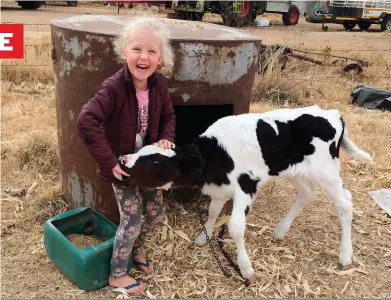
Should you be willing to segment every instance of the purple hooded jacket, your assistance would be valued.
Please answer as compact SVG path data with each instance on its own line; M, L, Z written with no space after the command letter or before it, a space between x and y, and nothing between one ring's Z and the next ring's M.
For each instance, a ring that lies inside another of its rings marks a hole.
M111 183L124 184L115 178L112 172L112 168L117 164L117 158L121 155L132 153L134 152L137 131L138 109L138 103L136 97L136 91L130 73L126 64L123 68L103 82L98 92L83 107L78 118L77 123L79 133L83 141L86 145L91 155L98 165L97 168L98 177L102 180ZM162 139L166 139L172 142L175 140L175 116L165 77L157 74L153 74L148 78L149 100L149 117L148 130L146 138L146 144L154 143Z

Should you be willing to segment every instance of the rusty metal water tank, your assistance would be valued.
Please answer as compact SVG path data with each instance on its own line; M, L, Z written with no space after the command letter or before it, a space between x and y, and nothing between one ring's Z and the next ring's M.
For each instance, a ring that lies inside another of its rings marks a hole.
M95 95L104 79L115 73L121 66L116 59L112 42L126 23L127 18L101 15L80 15L51 20L52 55L54 68L54 73L57 119L62 187L73 203L75 207L88 206L103 214L115 223L119 222L118 208L110 185L97 178L95 164L77 133L76 120L83 105ZM248 112L261 42L260 38L239 30L215 24L158 18L157 20L167 27L175 55L174 77L169 80L170 93L177 116L177 141L179 145L190 141L194 137L204 131L211 123L223 116Z

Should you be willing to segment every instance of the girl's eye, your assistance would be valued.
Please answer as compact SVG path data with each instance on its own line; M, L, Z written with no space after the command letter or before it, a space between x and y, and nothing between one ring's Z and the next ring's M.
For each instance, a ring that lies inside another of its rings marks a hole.
M150 53L156 53L156 51L154 50L149 50Z
M135 51L140 51L140 48L136 47L132 49Z

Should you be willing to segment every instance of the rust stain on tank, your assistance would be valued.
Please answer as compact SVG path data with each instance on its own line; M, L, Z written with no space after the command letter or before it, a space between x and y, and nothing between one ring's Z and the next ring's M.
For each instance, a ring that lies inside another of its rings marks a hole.
M80 15L52 20L51 25L52 47L59 145L61 174L63 189L73 201L74 206L90 206L107 217L115 223L119 223L119 215L116 201L110 184L100 181L96 175L96 165L78 135L76 124L76 120L83 105L94 96L103 81L120 69L122 65L118 61L114 53L113 41L126 23L127 17L93 15ZM207 23L167 19L157 19L170 33L170 41L174 51L175 59L173 71L174 75L168 82L173 106L198 105L232 104L235 114L248 112L251 98L251 94L261 42L260 38L233 28Z
M231 58L234 58L236 55L237 54L233 51L231 51L227 53L227 56Z

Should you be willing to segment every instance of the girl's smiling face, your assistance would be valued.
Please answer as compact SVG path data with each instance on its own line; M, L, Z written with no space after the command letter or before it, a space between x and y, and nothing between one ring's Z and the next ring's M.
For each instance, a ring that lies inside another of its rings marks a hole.
M126 59L128 67L132 76L136 89L141 90L147 90L147 80L156 70L160 62L161 54L160 50L161 46L161 40L151 30L145 29L140 29L131 35L128 42L123 50L123 53Z

